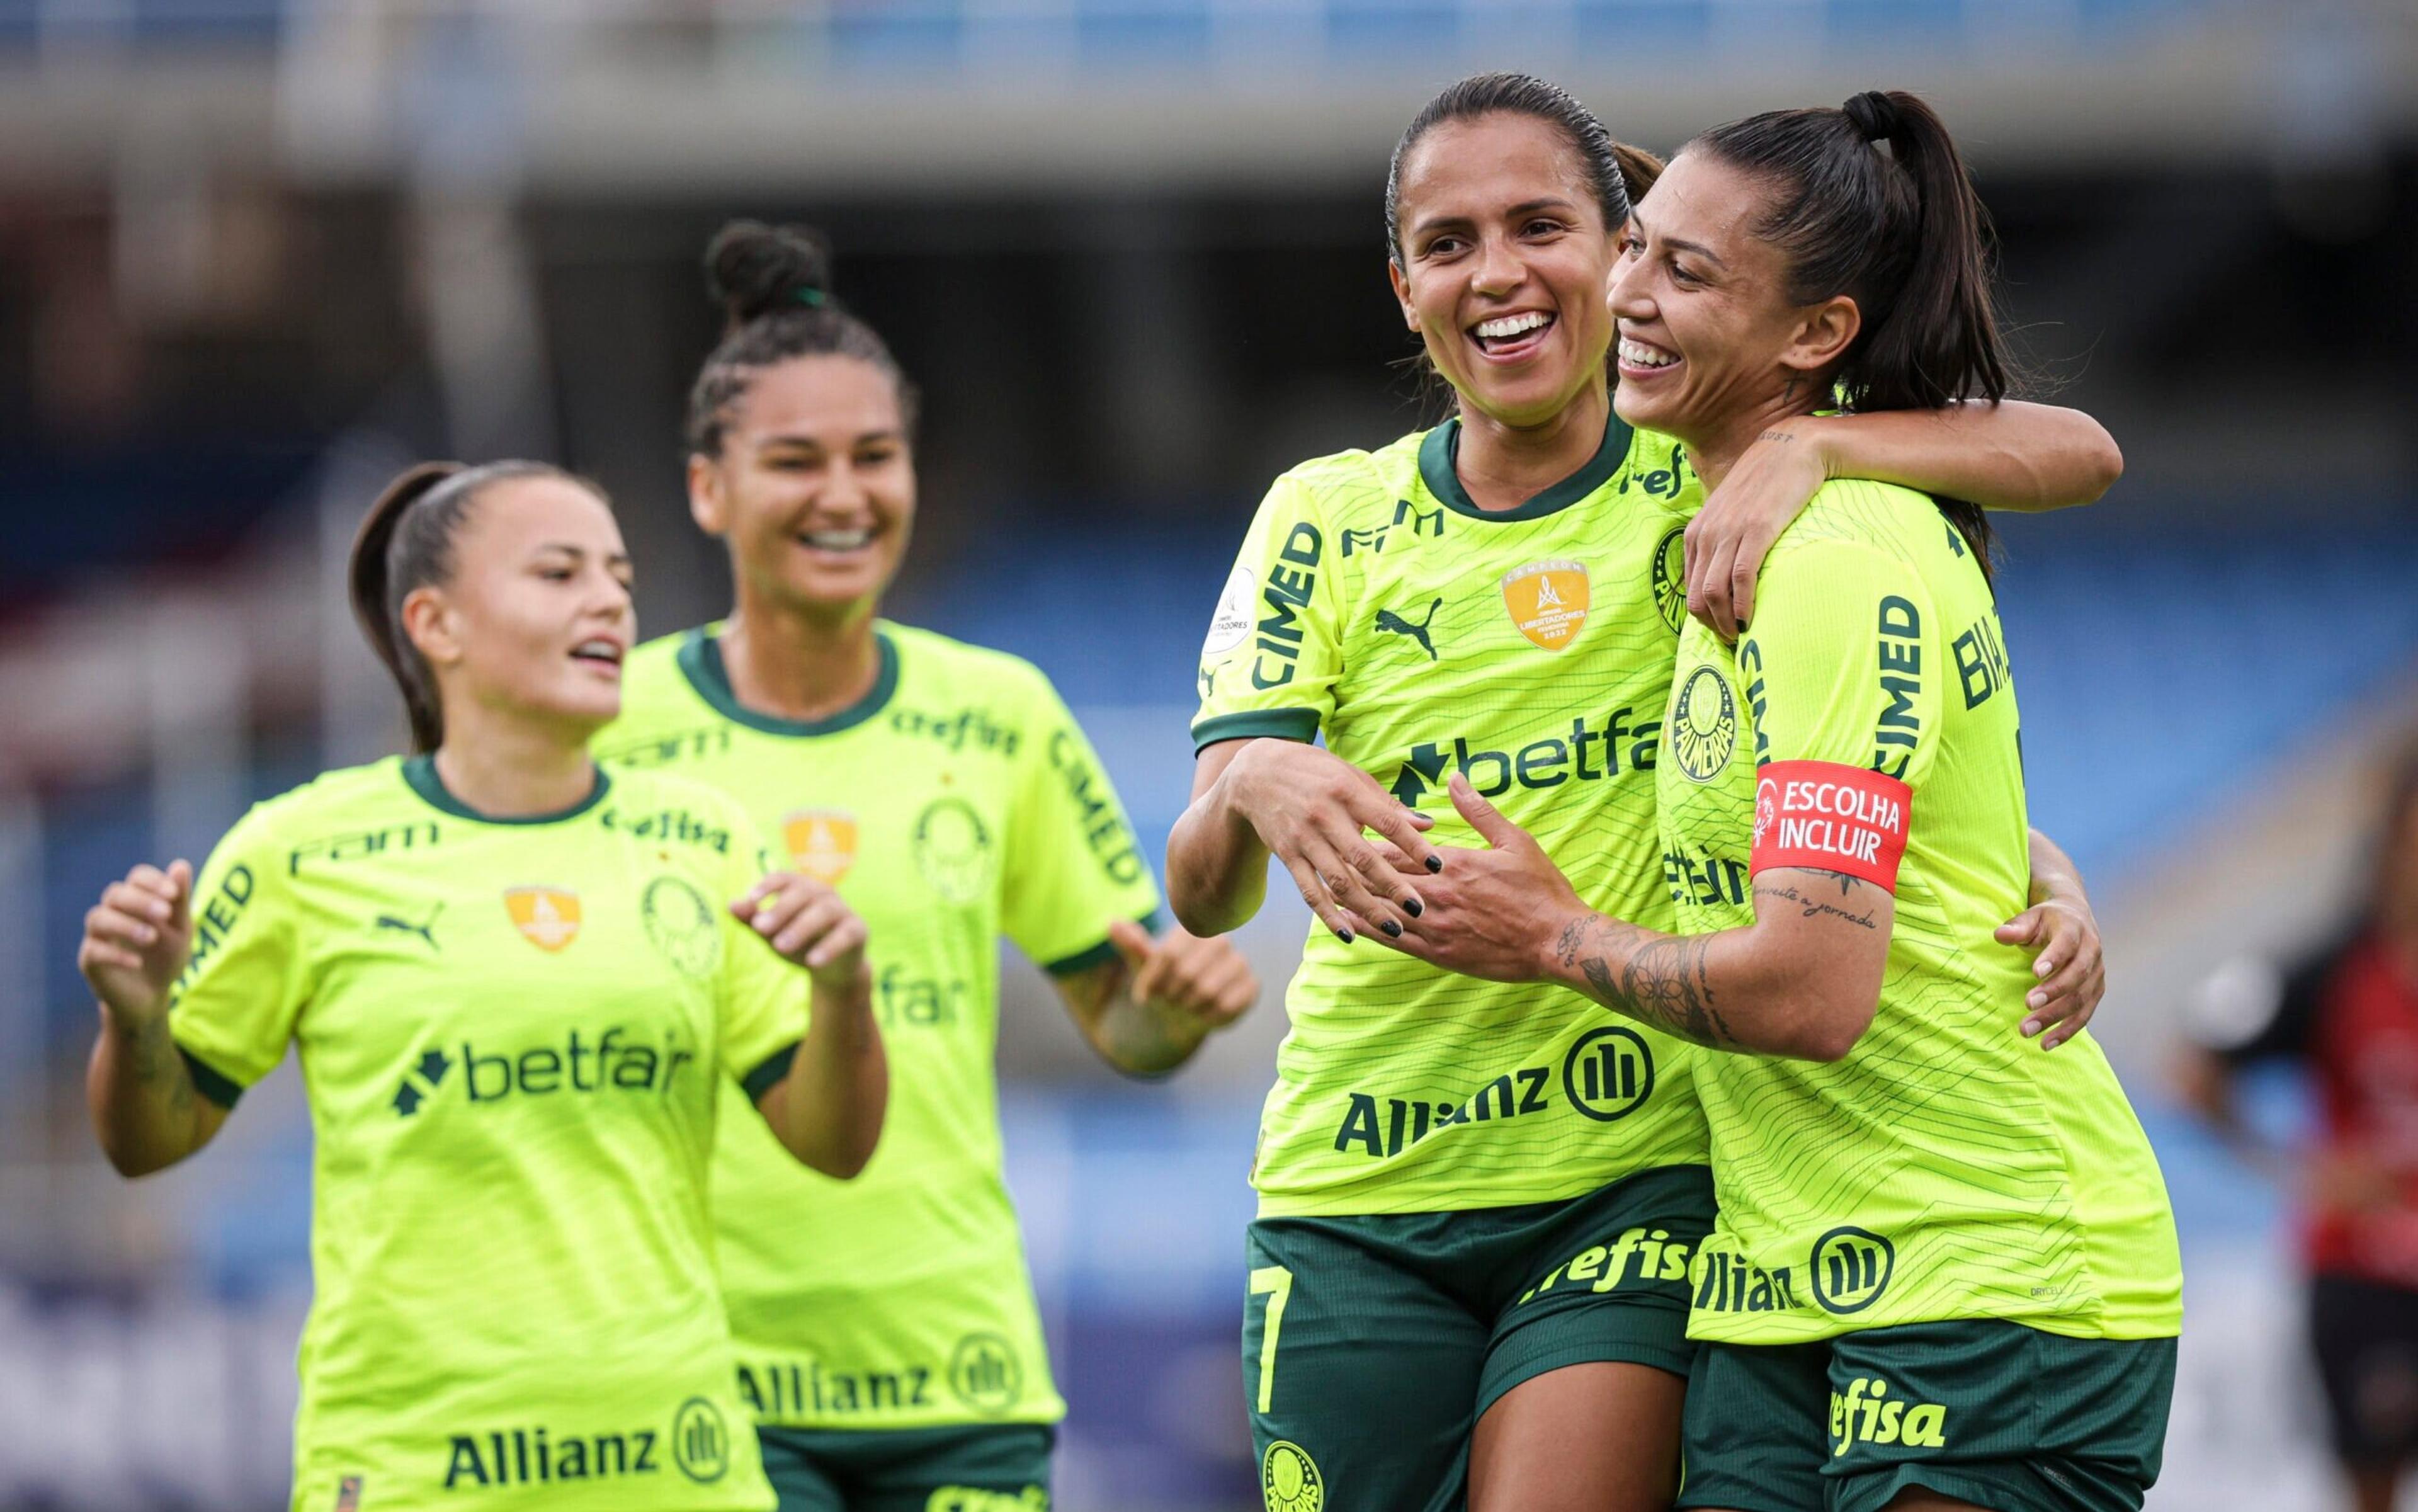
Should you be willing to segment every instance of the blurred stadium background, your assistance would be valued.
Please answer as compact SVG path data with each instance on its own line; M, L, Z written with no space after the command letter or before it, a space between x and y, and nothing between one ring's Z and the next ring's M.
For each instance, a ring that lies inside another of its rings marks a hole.
M1289 461L1399 434L1421 418L1383 274L1379 191L1393 135L1438 84L1479 67L1527 67L1571 85L1628 138L1660 149L1733 115L1903 84L1940 102L2001 221L2012 305L2045 380L2116 430L2130 473L2088 514L2013 524L2002 598L2024 695L2034 813L2093 877L2116 964L2099 1029L2158 1140L2184 1231L2192 1309L2160 1509L2334 1505L2299 1335L2297 1265L2279 1195L2183 1123L2161 1084L2179 1001L2221 955L2309 939L2345 901L2374 757L2418 716L2418 12L2401 0L0 0L0 1508L281 1507L295 1332L307 1297L308 1130L290 1067L192 1167L128 1187L97 1156L79 1091L92 1013L71 964L83 909L133 858L201 853L250 800L400 740L388 692L346 619L336 573L359 511L391 467L419 455L557 455L609 484L642 567L642 629L685 626L725 603L725 566L682 509L678 423L682 389L715 331L694 265L707 234L731 214L814 221L836 238L842 287L926 388L923 524L895 613L1035 659L1075 702L1154 844L1185 800L1193 649L1249 508ZM1001 1046L1009 1154L1071 1418L1060 1474L1066 1512L1222 1512L1256 1504L1235 1357L1246 1168L1301 915L1276 908L1248 935L1272 990L1253 1020L1166 1089L1126 1088L1093 1064L1030 972L1015 977Z

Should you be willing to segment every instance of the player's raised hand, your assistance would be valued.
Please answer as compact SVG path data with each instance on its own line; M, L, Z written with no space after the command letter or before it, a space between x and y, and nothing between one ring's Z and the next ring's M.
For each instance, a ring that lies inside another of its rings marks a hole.
M163 1013L176 982L190 958L192 932L191 909L192 867L180 859L164 870L148 864L137 865L124 879L106 888L99 902L87 912L77 958L79 968L104 1009L122 1021L148 1022Z
M1259 997L1260 983L1246 958L1224 938L1201 939L1173 927L1155 939L1140 924L1129 920L1117 920L1110 926L1110 938L1127 970L1128 992L1133 1001L1201 1035L1226 1027L1247 1013Z
M844 990L855 986L865 974L865 951L869 932L862 918L826 883L793 872L774 871L758 880L746 894L730 905L733 914L755 928L777 954L808 970L818 990Z
M1829 465L1807 423L1796 422L1771 427L1744 451L1683 533L1689 612L1729 642L1735 642L1750 622L1757 576L1767 553L1829 478Z
M1431 873L1442 865L1441 858L1421 833L1434 821L1400 802L1365 771L1317 747L1278 739L1249 741L1219 780L1228 786L1233 807L1292 875L1304 899L1325 925L1348 944L1363 927L1399 938L1405 921L1418 917L1425 906L1420 893L1365 836L1372 831Z
M2026 1037L2040 1036L2043 1050L2052 1050L2072 1038L2089 1024L2105 991L2105 977L2101 938L2092 911L2084 898L2060 893L2032 906L1995 930L1997 942L2034 951L2032 970L2038 982L2027 996L2021 1031Z
M1444 848L1446 864L1423 889L1428 908L1398 937L1380 930L1381 943L1448 970L1486 980L1515 982L1538 980L1546 975L1546 958L1563 929L1588 913L1564 875L1534 838L1475 791L1463 774L1455 773L1447 787L1455 808L1487 844L1484 849Z

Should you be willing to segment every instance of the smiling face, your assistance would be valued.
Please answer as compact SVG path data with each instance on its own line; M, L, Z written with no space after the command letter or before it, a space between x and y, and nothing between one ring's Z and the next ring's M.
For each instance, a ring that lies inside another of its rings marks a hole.
M1842 295L1809 306L1789 302L1789 266L1784 252L1753 230L1769 207L1768 186L1704 151L1682 151L1639 205L1622 237L1610 305L1618 326L1616 412L1632 426L1664 432L1696 448L1718 442L1745 420L1818 407L1826 393L1821 375L1834 370L1860 327L1855 302Z
M630 561L610 510L592 491L564 478L527 476L489 483L472 500L451 547L451 573L445 582L414 589L401 605L405 630L428 664L448 710L471 703L566 726L580 741L619 715L622 662L635 635Z
M692 455L688 478L693 515L703 528L728 541L742 593L794 611L843 618L871 613L902 562L916 507L915 476L896 383L874 364L851 356L818 355L791 359L756 370L732 405L718 455Z
M1577 149L1557 127L1531 115L1500 113L1440 124L1416 144L1403 162L1399 198L1400 261L1388 268L1407 323L1422 338L1429 359L1467 405L1505 424L1524 429L1550 421L1590 387L1605 381L1605 359L1613 335L1605 298L1615 244Z

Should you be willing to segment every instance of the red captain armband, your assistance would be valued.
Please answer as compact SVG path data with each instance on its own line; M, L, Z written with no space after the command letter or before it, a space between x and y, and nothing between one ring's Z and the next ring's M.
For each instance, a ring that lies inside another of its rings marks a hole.
M1830 871L1855 877L1893 893L1907 837L1911 790L1903 781L1866 769L1813 759L1768 763L1758 772L1750 875L1775 867L1797 867Z

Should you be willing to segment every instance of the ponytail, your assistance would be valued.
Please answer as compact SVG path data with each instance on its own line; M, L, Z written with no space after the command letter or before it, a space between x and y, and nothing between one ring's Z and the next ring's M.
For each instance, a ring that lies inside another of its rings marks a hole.
M1945 124L1927 103L1906 91L1866 91L1838 108L1769 112L1712 130L1689 144L1768 183L1771 197L1755 233L1779 247L1789 261L1788 300L1805 306L1844 294L1857 302L1862 325L1837 371L1826 379L1851 410L1933 409L1966 401L1997 402L2011 389L2011 363L1992 299L1993 263L1989 221ZM1982 512L1967 502L1942 499L1938 506L1971 544L1986 573L1992 561L1993 532Z
M423 462L405 470L381 492L359 527L348 563L348 597L356 618L373 649L394 679L406 707L414 755L434 753L444 741L442 707L431 670L405 629L401 608L411 593L423 587L442 586L451 580L457 565L455 544L478 495L492 483L520 478L549 477L595 487L546 463L502 461L473 467L455 462Z
M1613 156L1626 188L1626 198L1631 208L1651 190L1666 167L1665 160L1648 150L1630 144L1616 141L1612 144Z

